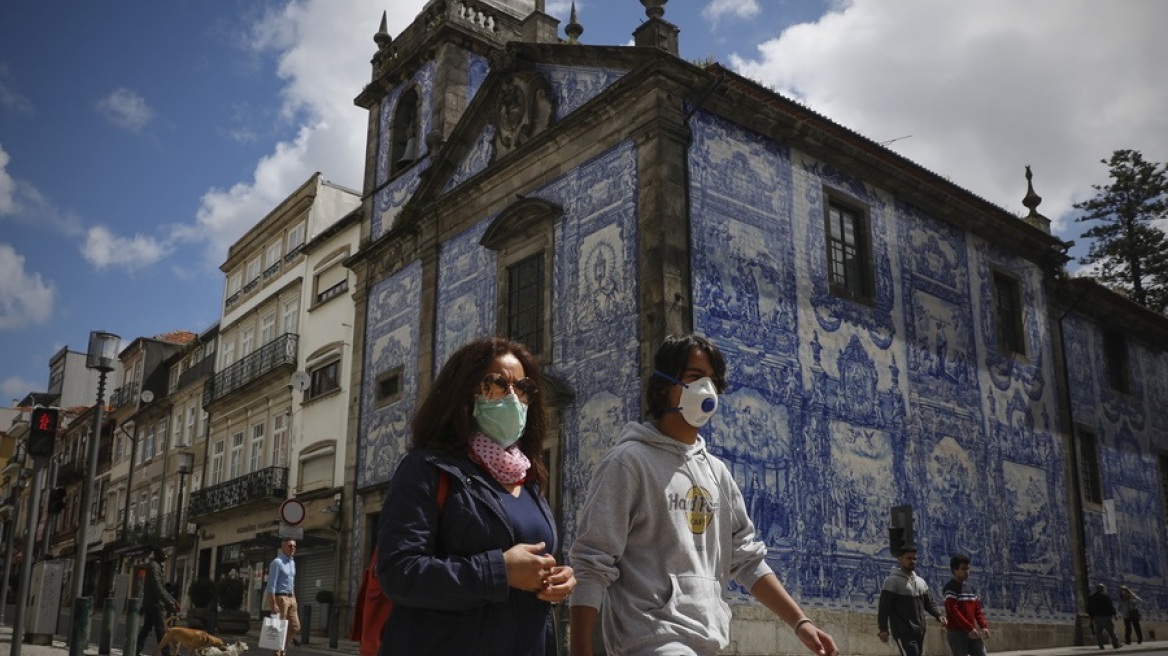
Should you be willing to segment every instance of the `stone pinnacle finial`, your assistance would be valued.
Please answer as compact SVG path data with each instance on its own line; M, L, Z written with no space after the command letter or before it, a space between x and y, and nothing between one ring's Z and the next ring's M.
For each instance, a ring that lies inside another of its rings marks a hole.
M646 15L650 18L663 18L665 11L664 7L668 0L640 0L641 4L645 7Z
M387 12L383 11L378 32L372 37L380 50L384 50L393 42L387 30Z
M1030 211L1032 215L1036 213L1037 206L1042 202L1042 198L1035 193L1032 183L1032 174L1030 166L1026 164L1025 169L1025 176L1027 181L1028 187L1027 193L1022 202Z
M1032 183L1032 173L1029 165L1025 165L1025 175L1028 187L1027 193L1022 202L1029 210L1029 214L1023 218L1024 221L1050 234L1050 220L1037 212L1037 208L1043 200L1034 190Z
M579 43L579 38L582 34L584 30L583 26L578 22L576 6L573 0L571 6L569 23L565 26L565 33L568 37L568 42L574 44Z

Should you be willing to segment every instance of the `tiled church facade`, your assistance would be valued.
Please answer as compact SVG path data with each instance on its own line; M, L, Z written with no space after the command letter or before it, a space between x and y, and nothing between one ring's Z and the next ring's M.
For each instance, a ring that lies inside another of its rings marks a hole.
M561 44L541 3L455 3L433 2L396 41L381 36L372 82L357 100L370 111L363 246L349 264L358 272L359 415L351 464L359 517L374 518L387 480L404 450L417 391L428 385L447 356L469 339L499 333L507 312L506 268L532 253L543 253L547 336L542 358L556 385L555 497L568 541L593 468L626 420L640 417L648 356L665 333L693 330L715 339L727 357L731 385L705 437L734 473L773 566L789 589L850 653L884 653L875 636L875 601L892 562L888 545L889 507L912 504L923 573L938 596L951 553L970 553L999 649L1069 644L1087 583L1129 584L1146 600L1145 627L1168 631L1168 527L1164 496L1168 447L1168 322L1088 284L1067 283L1058 273L1066 246L1035 222L994 206L834 123L714 65L701 68L676 58L676 29L653 14L635 32L638 48ZM857 300L831 287L826 214L839 201L864 217L869 292ZM797 653L798 646L739 590L730 590L738 601L732 653ZM995 281L1005 275L1019 292L1021 354L1001 345ZM401 167L394 162L403 98L416 104L417 159ZM1126 350L1127 392L1114 390L1107 363L1117 329ZM371 519L354 523L353 579L368 559ZM398 371L401 395L380 399L378 382ZM944 649L934 625L930 646Z

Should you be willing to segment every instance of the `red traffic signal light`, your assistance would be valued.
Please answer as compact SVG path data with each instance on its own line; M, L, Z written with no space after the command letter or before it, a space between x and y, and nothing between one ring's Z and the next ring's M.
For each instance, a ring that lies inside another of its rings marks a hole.
M31 411L30 424L30 431L28 445L28 453L35 457L42 457L51 456L57 435L59 419L59 410L54 408L36 407Z

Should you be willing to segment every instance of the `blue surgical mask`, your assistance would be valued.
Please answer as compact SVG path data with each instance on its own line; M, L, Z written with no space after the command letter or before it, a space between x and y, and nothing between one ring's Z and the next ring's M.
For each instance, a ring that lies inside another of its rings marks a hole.
M510 393L497 400L492 400L476 395L473 416L480 431L504 449L514 445L522 435L526 425L527 405L520 402L516 394Z

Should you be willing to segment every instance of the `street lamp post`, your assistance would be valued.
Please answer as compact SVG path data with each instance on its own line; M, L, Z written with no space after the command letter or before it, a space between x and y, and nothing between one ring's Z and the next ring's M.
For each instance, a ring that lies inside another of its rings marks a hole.
M176 505L173 540L175 545L172 559L170 580L172 584L177 583L177 573L178 569L177 560L180 542L180 530L182 525L183 499L185 476L193 471L194 453L187 451L183 451L178 454L177 461L177 472L179 476L179 484Z
M87 467L80 503L80 520L76 535L75 545L76 553L73 569L74 599L71 638L69 648L69 656L82 656L89 640L90 622L93 606L92 597L83 597L90 518L90 509L97 470L97 459L102 429L106 376L115 369L120 345L120 336L102 331L92 331L90 335L86 367L99 372L99 377L92 429L87 451Z

